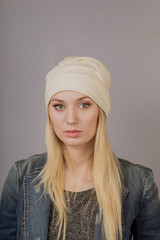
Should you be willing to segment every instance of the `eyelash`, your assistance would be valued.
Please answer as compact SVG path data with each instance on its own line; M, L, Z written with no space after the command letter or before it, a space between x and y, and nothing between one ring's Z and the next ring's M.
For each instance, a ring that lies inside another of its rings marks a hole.
M53 105L53 106L56 110L61 111L65 108L64 107L62 104L57 104ZM64 108L63 109L59 109L60 106Z
M92 104L85 102L80 104L79 103L79 107L81 105L85 106L82 108L87 108Z
M58 111L60 111L64 110L64 105L60 104L56 104L52 106ZM84 103L80 103L78 106L78 107L86 109L87 108L92 104L85 102ZM80 107L81 106L83 107ZM59 108L60 107L62 108Z

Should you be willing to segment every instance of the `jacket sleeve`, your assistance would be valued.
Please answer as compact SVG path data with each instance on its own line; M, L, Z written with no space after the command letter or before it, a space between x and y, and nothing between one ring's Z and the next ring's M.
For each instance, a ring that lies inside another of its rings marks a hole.
M138 213L133 223L133 231L134 235L133 239L136 240L152 240L152 239L156 240L160 240L160 201L158 195L158 190L156 184L154 183L153 174L151 170L150 170L146 173L143 184L143 189L142 200L139 209Z
M4 184L1 196L0 203L0 240L14 240L16 239L17 219L16 212L18 200L18 190L19 186L18 181L18 173L15 163L11 168L9 172L8 176Z

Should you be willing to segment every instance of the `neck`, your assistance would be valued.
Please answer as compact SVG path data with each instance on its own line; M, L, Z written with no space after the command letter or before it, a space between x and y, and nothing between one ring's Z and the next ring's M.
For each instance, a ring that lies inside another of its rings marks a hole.
M93 142L91 142L85 145L83 145L76 147L78 146L65 146L66 149L68 153L71 158L73 167L74 170L75 168L75 170L80 168L85 165L87 166L91 159L93 154L94 148Z
M71 146L65 146L67 151L68 152L72 162L71 167L68 165L66 165L65 178L65 189L70 191L82 191L93 187L94 186L93 179L93 168L92 163L93 147L93 143L91 143L84 146L77 146L79 147Z

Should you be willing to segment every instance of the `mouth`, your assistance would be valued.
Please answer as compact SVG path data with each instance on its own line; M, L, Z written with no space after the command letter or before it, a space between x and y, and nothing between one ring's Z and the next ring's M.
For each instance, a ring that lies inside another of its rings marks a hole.
M81 131L77 130L69 130L65 131L65 132L67 136L72 138L77 137L80 135Z

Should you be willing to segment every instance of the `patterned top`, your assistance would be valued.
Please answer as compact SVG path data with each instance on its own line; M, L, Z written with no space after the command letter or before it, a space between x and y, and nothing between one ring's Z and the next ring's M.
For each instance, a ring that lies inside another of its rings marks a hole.
M96 194L94 190L95 189L91 189L84 191L75 193L75 192L71 193L71 192L64 191L64 194L69 210L67 214L67 223L66 236L66 240L93 240L94 238L94 229L97 210L98 203L97 200ZM48 234L48 240L56 240L58 235L58 227L56 227L57 220L58 216L57 212L55 209L55 214L53 214L53 206L50 213L49 225ZM62 240L62 233L60 239L61 240Z

